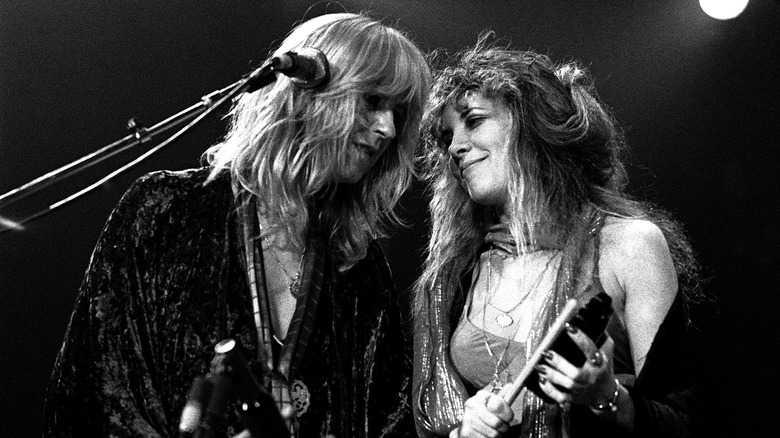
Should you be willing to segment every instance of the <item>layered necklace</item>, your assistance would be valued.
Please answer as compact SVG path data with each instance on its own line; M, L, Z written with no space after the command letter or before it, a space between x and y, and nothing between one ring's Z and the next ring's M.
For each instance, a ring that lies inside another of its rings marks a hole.
M523 303L533 289L528 289L525 293L512 308L505 310L498 307L491 302L492 298L491 293L492 261L492 253L493 249L491 248L488 254L488 271L487 286L485 302L486 304L499 312L494 319L497 325L503 328L506 328L514 324L514 320L510 314L515 310ZM503 261L510 256L500 256Z
M539 285L555 256L554 254L549 259L533 285L525 291L524 295L522 295L514 306L507 310L502 309L492 303L492 291L491 287L492 269L492 255L493 247L488 252L487 269L488 273L486 285L485 304L496 310L498 313L493 319L499 327L506 328L511 326L515 323L515 319L511 315ZM505 256L499 255L502 260L506 260L510 255Z
M488 353L494 363L493 377L491 381L491 391L496 392L503 386L500 382L501 366L511 344L520 328L520 323L515 328L513 334L507 338L503 348L498 358L491 347L485 334L486 330L486 313L488 305L499 312L494 319L497 325L503 328L511 327L515 322L510 313L519 307L538 287L549 268L553 260L556 259L556 253L550 256L544 267L540 272L538 277L534 283L511 309L505 311L497 307L490 302L492 290L491 284L492 274L492 256L493 247L488 251L487 258L487 275L485 297L483 303L482 323L483 327L483 342ZM505 259L509 256L501 258Z

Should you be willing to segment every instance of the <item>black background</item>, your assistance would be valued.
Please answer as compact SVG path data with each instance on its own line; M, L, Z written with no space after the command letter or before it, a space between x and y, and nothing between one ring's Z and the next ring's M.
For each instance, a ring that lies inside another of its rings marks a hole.
M531 48L559 60L576 59L590 67L600 93L626 127L631 153L631 193L664 205L685 223L709 278L706 289L718 301L701 307L694 315L700 331L694 350L703 361L704 404L710 436L750 436L778 429L776 397L778 287L774 276L780 237L777 171L780 130L780 4L772 0L752 0L739 18L723 22L706 17L695 0L597 1L357 1L313 4L308 1L213 0L208 2L116 0L0 1L0 195L126 135L125 122L133 116L150 126L197 102L201 96L234 82L259 63L297 21L329 11L367 11L405 29L426 50L441 47L452 50L474 43L479 31L490 28L520 49ZM108 213L132 180L149 170L194 168L201 153L224 133L224 121L216 115L160 154L93 193L19 230L0 234L0 436L39 436L44 392L90 253ZM412 226L396 230L384 243L399 288L406 293L419 270L425 240L426 209L419 185L404 198L403 213ZM105 174L138 151L108 161L1 211L1 215L16 220Z

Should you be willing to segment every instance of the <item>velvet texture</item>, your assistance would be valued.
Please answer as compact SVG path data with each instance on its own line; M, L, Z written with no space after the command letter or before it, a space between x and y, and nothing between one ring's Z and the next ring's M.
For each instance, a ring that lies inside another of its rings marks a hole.
M235 338L259 382L258 342L236 221L234 199L229 180L225 175L206 185L207 168L178 172L155 172L135 181L112 213L97 244L79 294L62 349L58 355L47 394L44 436L177 437L179 419L192 379L208 372L214 345L226 337ZM300 368L293 378L303 380L311 393L311 406L300 418L299 437L316 437L331 434L341 438L415 436L409 405L411 366L399 306L387 263L379 245L375 241L362 261L346 272L338 272L326 257L321 295L312 334ZM229 412L225 434L230 437L244 429L233 408Z

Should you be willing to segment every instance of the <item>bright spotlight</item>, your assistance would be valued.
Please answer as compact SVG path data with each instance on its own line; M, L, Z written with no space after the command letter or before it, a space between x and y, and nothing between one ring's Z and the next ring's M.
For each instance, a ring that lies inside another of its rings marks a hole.
M698 0L703 11L708 15L716 19L723 20L733 19L743 12L749 0Z

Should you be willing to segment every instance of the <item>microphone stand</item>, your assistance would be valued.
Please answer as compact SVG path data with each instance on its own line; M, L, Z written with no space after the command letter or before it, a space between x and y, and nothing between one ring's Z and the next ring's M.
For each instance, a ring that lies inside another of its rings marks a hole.
M31 181L0 196L0 208L5 207L61 180L84 170L100 162L128 149L152 140L157 135L189 121L187 125L162 143L156 146L134 160L81 190L20 221L11 221L0 216L0 230L0 234L13 229L20 229L24 224L43 216L95 189L109 180L128 170L170 144L226 102L246 91L253 91L271 83L275 80L273 64L267 63L231 85L203 96L200 102L181 111L149 128L145 128L139 125L134 118L129 120L127 127L135 132L96 151Z

